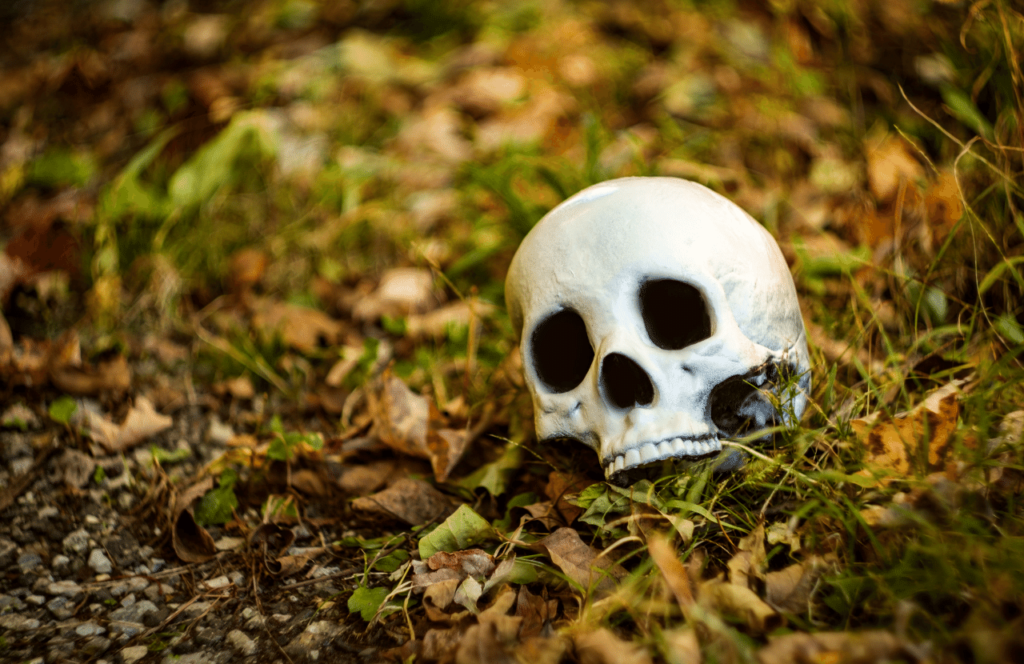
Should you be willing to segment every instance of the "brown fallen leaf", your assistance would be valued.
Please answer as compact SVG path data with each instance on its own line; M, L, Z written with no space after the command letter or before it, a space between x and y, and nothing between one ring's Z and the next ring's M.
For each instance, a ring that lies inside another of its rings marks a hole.
M557 599L546 600L546 587L544 596L535 595L529 591L526 585L521 585L518 592L516 606L516 616L522 618L522 623L520 634L522 638L539 635L548 628L557 615L558 603Z
M438 299L434 292L434 276L428 268L393 268L384 273L376 289L370 294L360 299L353 308L353 316L358 320L377 320L383 316L402 317L431 310L437 306Z
M450 578L428 585L425 590L422 602L428 617L431 621L438 622L452 623L457 622L468 615L469 611L460 611L450 614L445 611L452 603L457 589L461 581L456 578ZM416 583L414 579L414 588Z
M436 628L428 630L424 636L418 659L433 661L450 660L453 652L458 648L463 636L464 630L458 626L445 629ZM408 661L408 657L401 660Z
M746 587L713 579L701 584L699 592L701 604L720 613L737 617L743 621L751 630L761 633L772 630L782 624L782 619L771 606L767 604L755 593Z
M697 633L691 626L662 631L662 653L667 664L701 664L702 656Z
M652 560L660 571L668 587L686 616L695 602L689 576L685 567L679 559L675 549L665 537L659 534L654 534L648 538L648 550Z
M213 486L213 477L208 477L194 484L177 498L173 512L173 532L172 536L173 548L180 559L188 563L200 563L211 559L217 552L213 538L207 531L195 522L192 507L193 503L207 493Z
M401 453L430 460L437 482L444 482L463 456L473 435L468 431L442 427L441 417L428 398L417 394L407 387L404 382L386 371L381 380L379 389L368 392L369 409L374 421L373 433L385 444Z
M268 337L280 332L283 342L301 353L307 353L323 345L334 345L340 340L345 328L343 324L319 310L299 305L276 301L266 298L260 298L253 302L252 326Z
M599 594L606 594L614 589L616 579L624 576L625 571L606 557L600 557L597 551L583 542L575 529L564 527L531 545L534 549L546 552L554 563L571 580L583 588L585 592L595 591Z
M927 464L932 467L937 466L944 456L957 425L961 387L967 381L957 380L929 394L923 402L909 411L898 414L888 420L883 413L876 413L868 417L850 421L859 442L865 447L865 462L869 467L861 474L869 474L871 467L906 475L910 473L921 447L927 445Z
M429 399L414 392L400 379L389 373L384 373L379 390L373 390L368 393L369 409L373 417L375 435L385 444L401 453L422 458L429 458L427 440L430 412Z
M456 664L492 664L500 662L516 662L514 655L522 620L520 617L506 615L515 601L516 593L509 588L505 589L492 604L478 615L478 624L471 626L467 629L456 654Z
M834 556L823 557L813 556L807 561L790 565L782 570L768 573L765 580L766 602L778 611L799 614L808 610L812 593L818 581L823 574L835 569L836 563Z
M50 364L50 378L55 387L65 392L76 395L92 395L104 391L126 392L131 386L131 373L126 359L121 354L94 365L86 363L77 365L54 363Z
M569 525L582 514L584 510L570 502L570 498L574 497L594 483L594 480L582 473L564 473L557 471L553 471L549 474L548 483L544 490L545 496L552 501L554 510L564 520L562 525Z
M754 588L753 579L764 580L767 563L767 557L764 546L765 532L763 524L759 524L750 534L742 538L737 545L739 550L727 563L730 583L749 588Z
M412 525L418 525L445 518L455 510L452 503L446 496L426 482L405 478L401 478L389 487L373 495L358 498L351 503L354 509L366 512L391 516Z
M631 642L621 639L607 629L602 628L595 631L574 636L573 641L577 656L581 664L651 664L653 660L644 648Z
M841 662L845 664L871 664L881 661L921 661L907 642L888 632L879 630L861 632L825 632L812 634L800 632L769 638L769 643L756 654L760 664L818 664L822 662Z
M481 549L470 549L456 552L437 552L426 561L413 561L413 569L412 584L414 590L424 589L438 583L454 580L460 582L469 577L484 579L495 571L495 565L492 557Z
M381 460L362 465L343 466L337 480L338 485L346 492L353 495L364 495L374 492L384 485L388 480L398 469L398 464L393 460Z
M157 412L150 401L144 396L139 395L136 399L125 420L121 425L116 425L103 416L92 411L83 411L81 416L88 436L100 444L109 452L120 452L131 448L158 433L172 426L173 419Z
M910 152L905 141L899 135L887 134L878 139L866 141L867 172L870 189L878 202L887 202L896 197L901 181L911 183L924 177L924 169Z

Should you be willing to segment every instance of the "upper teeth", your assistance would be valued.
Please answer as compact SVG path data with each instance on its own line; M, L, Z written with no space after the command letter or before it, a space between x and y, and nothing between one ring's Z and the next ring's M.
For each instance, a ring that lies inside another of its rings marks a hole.
M685 440L679 437L657 443L651 442L629 449L623 454L617 455L613 461L608 464L607 475L642 464L673 457L701 456L721 450L721 445L717 438L711 438L696 440L691 439Z

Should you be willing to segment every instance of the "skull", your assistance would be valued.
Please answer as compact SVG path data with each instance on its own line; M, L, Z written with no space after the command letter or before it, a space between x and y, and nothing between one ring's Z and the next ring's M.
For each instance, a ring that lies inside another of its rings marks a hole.
M506 303L521 346L526 381L533 400L537 435L543 441L573 438L595 449L609 480L628 481L631 469L663 459L707 457L721 453L720 440L800 417L809 391L808 350L795 288L783 256L771 235L735 204L699 184L673 178L639 177L606 181L578 193L547 214L525 238L512 261L506 281Z

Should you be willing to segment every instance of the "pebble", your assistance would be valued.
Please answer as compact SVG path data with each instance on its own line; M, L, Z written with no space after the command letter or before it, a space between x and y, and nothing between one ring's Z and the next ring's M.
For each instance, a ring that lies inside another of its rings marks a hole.
M97 574L110 574L112 571L112 563L107 557L102 549L96 548L90 552L88 560L89 567Z
M227 576L221 576L205 581L206 587L211 590L223 588L232 585L232 583Z
M110 620L108 624L111 633L121 634L128 638L130 638L144 631L145 627L142 623L117 620Z
M76 553L82 553L89 547L89 533L83 528L79 528L65 537L62 543L64 550Z
M85 523L91 525L97 525L101 523L100 519L94 515L89 514L84 517Z
M6 568L14 559L17 548L16 543L8 539L0 537L0 568Z
M110 618L113 621L119 621L137 623L142 623L144 616L149 613L156 612L158 609L152 601L148 600L142 600L137 602L133 601L130 605L111 611Z
M27 552L18 557L17 563L22 573L26 574L42 564L42 558L38 553L32 552Z
M0 594L0 614L5 614L9 612L15 612L24 609L25 605L22 600L12 595Z
M102 634L106 631L104 628L93 622L89 621L90 622L85 622L79 625L75 628L75 633L79 636L85 637L92 636L97 636Z
M51 559L51 568L55 571L66 571L72 560L66 555L62 554L58 554Z
M112 642L109 638L98 636L92 636L80 647L83 652L91 657L94 657L104 652L110 648Z
M76 582L69 580L61 580L63 581L52 582L47 585L46 592L51 595L57 595L69 597L74 597L80 595L82 591L81 587Z
M40 628L40 621L35 619L31 619L18 614L5 614L0 616L0 628L12 631L32 631Z
M140 645L138 646L131 646L123 648L120 652L121 660L124 664L134 664L143 658L148 654L148 646Z
M120 652L121 660L124 664L134 664L140 660L148 654L148 646L140 645L138 646L131 646L123 648Z
M255 654L256 650L256 643L243 632L236 629L229 632L226 637L228 644L240 655L244 657L249 657Z
M43 605L46 601L45 597L41 595L33 595L26 596L25 602L32 605L39 606Z
M37 516L41 519L46 519L58 516L60 511L54 506L49 506L43 508L38 511Z
M62 596L58 596L47 602L46 607L58 620L66 620L74 615L75 603L67 597Z

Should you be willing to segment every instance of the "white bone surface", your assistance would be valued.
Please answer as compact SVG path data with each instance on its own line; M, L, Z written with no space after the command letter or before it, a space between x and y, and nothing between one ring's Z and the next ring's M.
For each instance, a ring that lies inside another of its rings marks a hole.
M787 365L801 378L782 420L800 416L806 402L809 370L805 333L794 286L783 256L771 235L738 206L699 184L673 178L622 178L594 185L563 202L543 218L525 238L514 257L506 281L506 303L521 344L526 381L533 399L537 434L542 441L573 437L596 449L607 476L663 458L704 456L721 450L718 427L712 419L711 392L729 378L743 376L762 382L766 365ZM706 303L711 317L711 336L676 351L658 347L648 335L639 300L640 289L646 282L671 279L696 287ZM531 347L537 326L556 313L569 309L581 316L595 357L586 374L576 386L558 393L540 379ZM650 403L619 407L600 376L605 359L614 353L628 357L646 373L654 392Z

